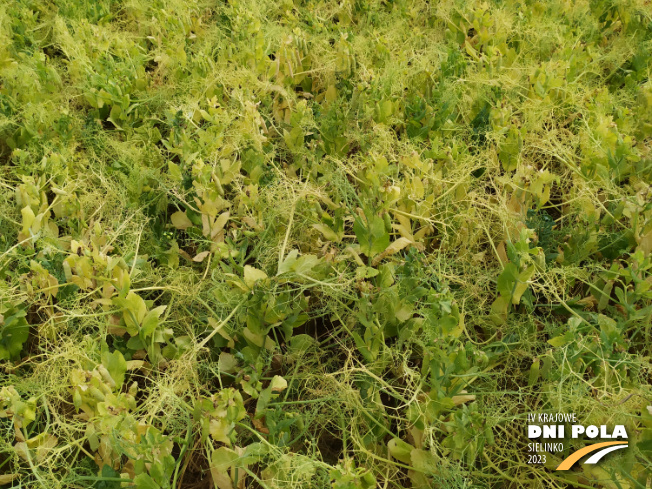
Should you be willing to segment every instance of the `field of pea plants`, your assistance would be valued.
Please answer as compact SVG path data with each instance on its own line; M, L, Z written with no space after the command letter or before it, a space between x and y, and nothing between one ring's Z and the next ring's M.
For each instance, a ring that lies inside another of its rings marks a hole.
M652 4L647 0L4 0L0 10L0 488L223 489L576 488L645 489L652 485ZM570 470L555 470L562 460L594 439L566 439L563 451L542 451L533 459L526 428L529 413L574 413L584 425L625 426L628 446L595 464L576 463Z

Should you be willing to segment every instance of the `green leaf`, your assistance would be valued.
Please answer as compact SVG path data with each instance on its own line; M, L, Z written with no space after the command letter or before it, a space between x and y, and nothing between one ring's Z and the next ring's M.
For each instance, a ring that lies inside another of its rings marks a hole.
M255 463L260 462L262 458L266 455L270 453L269 446L259 442L254 442L256 443L251 443L246 447L245 452L240 458L238 462L238 466L249 465Z
M256 413L260 413L266 409L268 405L272 398L272 391L268 388L261 391L256 404Z
M114 480L109 481L107 480L99 480L95 486L95 489L121 489L121 482ZM120 477L120 473L116 471L109 465L105 464L102 469L101 477L106 479L110 478L114 479Z
M532 265L524 271L518 274L517 281L515 285L514 290L512 296L512 304L516 305L520 303L520 298L530 285L526 282L534 275L535 270L535 266Z
M133 336L128 340L127 345L128 348L135 351L140 350L145 348L145 344L139 336Z
M181 182L183 180L183 176L181 171L180 166L172 162L168 162L168 174L173 180L177 182Z
M293 267L295 273L304 275L310 272L321 263L321 259L315 255L309 254L304 254L297 260Z
M508 131L505 141L501 144L499 152L499 159L505 171L511 171L516 170L519 160L520 154L523 144L521 133L516 127L511 126Z
M540 361L538 358L533 361L529 373L528 382L528 386L533 386L537 381L539 377L540 371Z
M561 335L551 339L547 341L548 343L554 347L561 347L573 341L573 333L571 332L567 332L563 335Z
M121 387L124 382L125 375L127 370L127 363L124 357L120 351L116 350L112 353L106 351L102 353L102 363L109 373L115 382L118 389Z
M531 278L535 271L535 266L532 265L519 274L517 266L513 263L509 261L505 266L498 278L497 283L497 290L501 296L510 302L516 305L520 303L520 298L530 285L526 282Z
M354 221L353 230L360 244L362 252L370 258L384 251L390 245L390 238L389 234L386 230L384 220L378 216L373 216L366 225L361 217L357 216Z
M167 306L159 306L149 311L145 316L142 321L141 328L141 332L144 338L151 336L159 325L159 319L161 315L165 310Z
M289 341L290 352L291 351L295 354L303 354L309 351L310 349L318 347L319 344L312 336L304 334L299 334L291 337Z
M508 299L504 296L500 295L500 296L496 298L492 304L491 309L491 313L490 317L494 324L499 325L504 324L506 321L510 303Z
M359 279L371 278L376 276L380 273L378 269L372 267L362 266L363 267L358 267L356 270L356 278Z
M134 483L137 489L158 489L162 488L146 473L143 473L138 475L134 479Z
M518 280L518 269L514 263L509 262L505 266L503 270L499 276L497 282L497 291L503 296L509 299L513 296L512 295L516 281Z
M247 341L260 348L264 348L266 338L267 338L266 334L260 333L253 333L249 327L245 327L242 332L243 335Z
M281 264L279 265L278 274L281 274L289 272L293 272L299 275L311 275L315 268L322 263L322 259L321 259L315 255L309 254L298 256L298 250L295 249L290 251Z
M304 133L301 127L298 126L293 128L290 132L284 130L283 138L290 151L295 152L303 146L304 142Z
M439 469L441 461L433 452L415 448L410 452L411 465L416 469L428 473L436 473Z
M123 317L129 334L133 336L137 335L139 330L140 325L147 313L147 307L143 299L139 295L132 291L131 290L125 298L117 298L113 299L113 303L123 308Z
M25 318L26 314L25 310L12 307L4 312L4 315L0 314L0 319L3 319L0 331L0 360L17 359L20 355L23 345L27 340L29 336L29 325Z
M228 471L231 466L239 459L239 455L233 450L226 447L220 447L214 450L211 458L212 466L220 472L224 472Z

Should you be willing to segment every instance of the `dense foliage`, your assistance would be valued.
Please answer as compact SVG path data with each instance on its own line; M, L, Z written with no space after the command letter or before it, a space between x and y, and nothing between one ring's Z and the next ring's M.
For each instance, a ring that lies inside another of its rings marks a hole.
M651 319L652 315L652 7L647 0L462 1L352 0L9 0L0 6L0 486L31 488L275 488L650 487L652 463ZM567 473L553 470L568 453L549 453L544 467L527 463L526 413L573 412L591 424L625 424L631 446L596 466L579 465Z

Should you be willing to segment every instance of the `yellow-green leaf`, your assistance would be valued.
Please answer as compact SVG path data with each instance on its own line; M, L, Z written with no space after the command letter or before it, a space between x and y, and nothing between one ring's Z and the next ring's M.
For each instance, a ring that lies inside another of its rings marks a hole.
M406 464L411 464L411 453L414 448L413 446L409 444L398 438L394 438L389 441L387 446L392 457Z
M254 285L258 281L267 279L268 278L267 274L263 271L255 268L245 264L244 271L244 281L247 286L251 289Z
M8 484L20 476L17 472L13 474L6 474L0 475L0 485L3 485Z
M337 91L335 86L330 84L325 93L325 100L328 102L333 102L337 97Z
M30 207L26 206L25 208L21 209L21 212L23 220L23 233L27 234L30 228L34 222L36 217L34 213Z
M339 235L329 227L324 224L319 223L317 224L313 224L312 227L322 233L325 238L330 241L336 242L340 242L343 237Z
M171 215L171 221L175 228L182 230L184 230L193 225L189 218L187 216L185 211L178 211Z
M269 386L272 392L281 392L287 388L288 384L286 380L282 377L277 375L275 376L274 376Z
M193 259L194 262L202 262L210 253L210 251L205 251L197 254Z
M228 221L231 213L227 211L219 215L216 220L213 224L211 228L211 237L215 237L224 227Z

